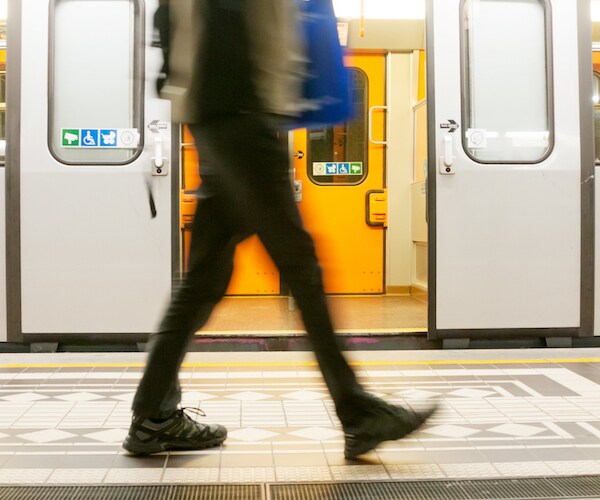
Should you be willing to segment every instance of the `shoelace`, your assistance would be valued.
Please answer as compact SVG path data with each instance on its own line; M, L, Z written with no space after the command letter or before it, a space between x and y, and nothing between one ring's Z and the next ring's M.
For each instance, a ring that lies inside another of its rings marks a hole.
M183 413L187 416L187 417L191 419L195 422L196 421L198 416L200 416L205 417L206 415L204 411L199 408L191 407L183 407L178 410L179 411Z

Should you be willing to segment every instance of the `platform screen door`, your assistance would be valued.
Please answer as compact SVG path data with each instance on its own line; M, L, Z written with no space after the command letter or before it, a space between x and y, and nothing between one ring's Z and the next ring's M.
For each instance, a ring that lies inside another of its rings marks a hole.
M429 210L430 251L430 335L435 338L520 335L590 335L593 318L592 303L593 238L591 204L593 192L593 146L591 139L591 77L589 3L566 0L428 0Z

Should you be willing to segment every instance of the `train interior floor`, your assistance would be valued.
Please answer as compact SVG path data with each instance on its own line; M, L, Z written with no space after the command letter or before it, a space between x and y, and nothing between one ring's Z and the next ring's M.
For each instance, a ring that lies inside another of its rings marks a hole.
M120 446L130 424L130 403L142 373L145 355L141 353L0 354L0 485L70 485L253 484L343 481L419 481L459 479L546 478L557 476L600 476L600 348L574 349L465 350L445 351L358 351L347 353L366 388L389 401L415 408L425 407L434 399L441 401L441 409L420 432L397 442L388 442L358 460L345 460L343 454L344 437L323 381L310 352L189 353L182 369L183 406L203 409L202 421L226 424L230 433L224 445L210 450L165 453L141 458L128 455Z
M342 333L369 333L373 334L400 333L421 333L427 330L427 301L417 296L409 295L361 295L359 296L330 296L328 300L336 330ZM265 297L226 297L216 308L209 322L201 332L205 335L234 335L242 333L261 334L296 335L304 331L299 312L292 298L267 296Z

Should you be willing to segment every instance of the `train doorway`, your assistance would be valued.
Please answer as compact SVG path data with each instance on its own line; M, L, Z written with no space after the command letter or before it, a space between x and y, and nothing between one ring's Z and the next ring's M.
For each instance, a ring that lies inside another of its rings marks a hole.
M420 59L416 53L391 54L372 51L350 52L345 61L350 70L357 113L351 120L338 126L312 130L295 130L289 134L290 176L295 188L297 201L305 224L315 239L318 255L323 269L325 286L338 330L351 333L372 333L425 332L427 300L424 287L418 295L411 294L411 252L413 243L410 239L412 159L410 79L411 61ZM240 333L301 333L303 327L277 271L256 237L241 244L236 251L234 275L226 297L201 335ZM187 259L190 226L195 206L195 190L199 184L198 167L202 171L202 159L197 157L189 134L185 129L182 144L182 168L181 219L183 262ZM388 155L395 148L402 151L403 158L394 157L391 169L405 172L403 179L387 171ZM391 113L401 125L394 127L394 119L389 119L388 103L402 108ZM388 203L396 213L395 224L388 228ZM404 268L390 279L389 267ZM388 177L394 198L391 202L387 199ZM425 225L425 209L418 211L422 219L418 223ZM420 79L424 80L424 66L421 65ZM389 132L394 134L394 139L387 143ZM389 75L396 75L391 85ZM424 196L418 200L425 207ZM419 245L426 247L426 237ZM389 232L394 243L386 239ZM420 276L423 285L427 277Z
M315 239L319 258L323 268L326 294L380 294L385 292L384 260L385 232L387 225L387 203L385 187L385 54L369 54L349 56L346 61L352 76L356 116L344 124L317 130L297 130L289 135L293 148L296 196L306 227ZM281 289L279 273L256 236L240 244L236 252L234 274L227 292L227 296L246 295L280 295ZM184 127L182 149L182 171L181 224L183 247L182 261L186 263L190 237L190 228L195 206L195 191L200 184L201 160L197 156L188 130Z

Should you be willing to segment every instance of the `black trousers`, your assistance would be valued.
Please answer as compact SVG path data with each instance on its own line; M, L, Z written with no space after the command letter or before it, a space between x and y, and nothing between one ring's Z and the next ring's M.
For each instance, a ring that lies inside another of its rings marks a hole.
M136 415L159 418L168 416L175 410L181 398L178 373L189 343L195 331L205 324L212 310L224 295L232 274L234 251L237 244L251 234L257 234L275 263L296 301L320 368L333 399L342 424L349 424L359 415L363 399L368 405L366 396L341 351L334 333L323 288L321 273L312 239L303 226L290 184L287 153L264 115L248 113L233 115L190 127L196 142L202 167L202 182L193 226L188 271L180 287L175 293L160 327L150 338L147 365L133 402L133 410Z

